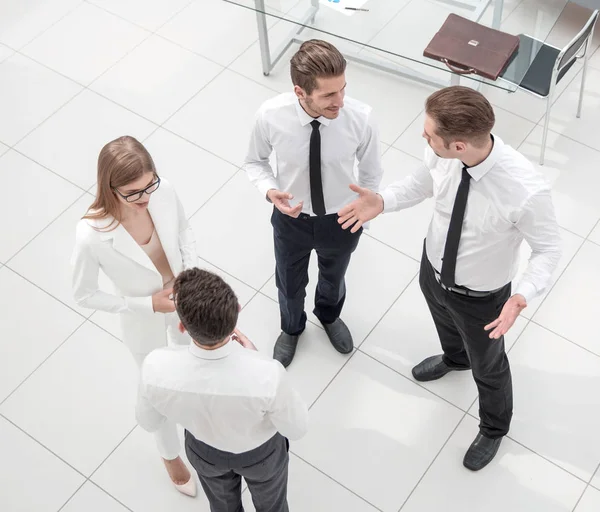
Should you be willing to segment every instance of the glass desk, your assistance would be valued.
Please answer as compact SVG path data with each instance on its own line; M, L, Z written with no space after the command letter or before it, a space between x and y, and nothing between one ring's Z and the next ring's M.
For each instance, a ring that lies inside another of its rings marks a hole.
M460 81L484 83L511 92L516 91L542 44L522 44L503 74L504 78L493 81L472 74L466 75L455 74L442 63L423 56L423 51L450 13L454 13L482 24L516 35L523 34L542 41L546 40L567 4L567 0L222 0L256 13L263 72L267 76L291 46L312 38L327 39L338 47L347 59L435 87L443 87ZM274 35L276 25L280 34L282 23L287 29L284 36Z

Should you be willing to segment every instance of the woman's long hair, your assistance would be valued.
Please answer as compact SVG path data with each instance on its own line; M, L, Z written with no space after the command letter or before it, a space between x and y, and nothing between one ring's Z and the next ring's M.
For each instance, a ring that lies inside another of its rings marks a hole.
M98 158L97 177L97 187L96 198L83 218L94 220L112 219L110 224L101 228L102 231L110 231L116 228L121 222L121 203L113 189L123 187L140 178L146 173L156 173L155 165L148 151L139 141L130 136L122 136L110 142L103 147Z

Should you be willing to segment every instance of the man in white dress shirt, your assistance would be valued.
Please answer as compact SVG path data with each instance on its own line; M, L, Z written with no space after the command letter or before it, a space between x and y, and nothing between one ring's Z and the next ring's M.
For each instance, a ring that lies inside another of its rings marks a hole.
M291 76L294 87L293 93L282 94L264 103L258 111L244 170L263 196L274 205L272 217L276 263L276 283L278 288L282 331L275 344L274 357L287 367L294 357L299 337L305 327L307 317L304 308L310 253L315 250L318 258L319 274L315 297L314 315L321 321L334 348L345 355L353 351L352 335L340 317L346 296L345 273L362 231L351 232L342 230L337 223L337 211L356 197L347 185L357 183L362 187L377 191L382 177L378 132L372 121L371 107L345 96L346 81L345 76L346 60L334 46L324 41L311 40L303 43L291 60ZM277 174L271 168L268 157L275 151ZM358 163L357 177L354 170L356 159Z
M504 335L530 301L548 286L561 255L561 241L548 183L529 161L491 132L495 121L493 109L485 97L471 88L456 86L439 90L428 98L423 136L428 143L423 163L411 176L388 187L380 194L352 186L361 197L341 210L339 223L354 230L383 212L397 211L414 205L432 196L435 200L434 211L424 246L420 272L420 285L432 315L444 354L429 357L413 368L413 377L419 381L435 380L454 370L472 370L479 394L480 432L465 455L463 465L474 471L481 469L492 460L509 429L513 404L511 374L504 344ZM510 285L518 270L520 246L524 238L533 250L528 267L512 294Z
M290 384L286 372L280 363L257 352L253 344L235 328L240 307L234 292L221 278L206 271L195 268L182 272L176 279L173 291L177 312L181 320L180 331L188 331L193 341L189 346L158 349L149 354L143 363L140 390L136 414L139 425L149 432L157 431L165 421L170 420L184 427L186 452L190 462L196 470L213 512L241 511L241 476L245 478L257 512L287 512L288 439L300 439L307 432L308 414L307 406Z

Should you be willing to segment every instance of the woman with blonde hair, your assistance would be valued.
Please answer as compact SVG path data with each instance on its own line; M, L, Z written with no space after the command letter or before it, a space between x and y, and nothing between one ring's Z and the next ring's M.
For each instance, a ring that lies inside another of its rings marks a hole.
M119 314L122 331L122 339L140 366L146 355L154 349L171 344L189 344L190 337L178 331L179 322L172 299L172 285L176 276L183 270L197 266L197 256L194 237L176 193L167 181L158 176L153 160L144 146L132 137L124 136L106 144L99 154L96 198L83 218L78 222L73 260L74 267L73 284L75 301L82 307ZM179 456L181 446L175 424L165 423L155 435L157 446L170 477L178 491L191 496L196 496L195 480ZM98 278L100 269L111 280L116 292L111 294L99 289Z

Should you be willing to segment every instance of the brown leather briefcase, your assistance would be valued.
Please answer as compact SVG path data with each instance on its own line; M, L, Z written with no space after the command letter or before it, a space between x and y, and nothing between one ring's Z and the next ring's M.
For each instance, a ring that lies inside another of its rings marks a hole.
M519 37L487 27L455 14L450 14L424 51L424 56L444 62L451 71L460 74L476 74L495 81L505 68L516 51L519 45Z

